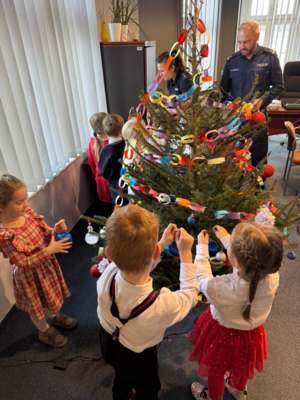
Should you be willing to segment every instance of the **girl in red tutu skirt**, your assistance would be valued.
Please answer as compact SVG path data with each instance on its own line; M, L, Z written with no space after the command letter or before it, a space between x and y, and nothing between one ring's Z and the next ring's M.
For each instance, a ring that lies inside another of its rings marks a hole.
M219 226L214 226L213 231L227 250L229 260L233 267L233 273L221 276L213 277L209 261L208 244L208 231L202 231L198 236L197 254L196 258L198 282L201 291L207 298L212 305L200 316L190 336L190 343L195 346L189 360L198 362L199 366L198 371L199 377L208 377L208 389L196 382L192 384L191 388L194 398L198 400L221 400L225 386L236 400L246 400L246 387L248 379L252 379L254 375L254 369L261 373L264 368L264 361L267 357L267 344L264 323L270 312L273 300L279 284L279 276L278 272L283 258L283 244L281 232L274 227L253 222L239 223L234 229L231 237L225 229Z

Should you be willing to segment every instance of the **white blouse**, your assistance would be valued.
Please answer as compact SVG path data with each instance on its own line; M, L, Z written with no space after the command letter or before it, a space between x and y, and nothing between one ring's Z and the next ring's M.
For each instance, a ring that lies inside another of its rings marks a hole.
M251 308L250 317L252 323L248 322L243 319L242 314L247 306L249 299L249 287L250 283L239 277L237 268L233 268L233 273L221 276L213 277L209 260L208 245L197 245L197 253L195 261L197 268L197 274L198 284L202 293L206 296L210 303L211 312L214 319L218 321L221 325L230 328L245 330L251 330L262 325L267 318L271 310L273 300L279 284L279 273L270 274L259 282ZM229 245L230 235L228 235L221 240L226 249Z

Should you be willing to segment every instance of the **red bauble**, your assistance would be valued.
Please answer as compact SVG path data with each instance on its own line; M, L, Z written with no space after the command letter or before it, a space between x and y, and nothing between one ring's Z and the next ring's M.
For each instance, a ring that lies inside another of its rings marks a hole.
M99 278L101 275L100 271L99 273L98 265L96 264L92 266L90 270L91 275L96 278Z
M268 164L267 163L264 167L263 173L260 175L264 178L268 178L271 177L274 173L275 171L273 166Z
M265 115L263 113L259 112L254 112L256 113L253 113L251 118L249 122L253 126L260 123L265 121L266 119Z

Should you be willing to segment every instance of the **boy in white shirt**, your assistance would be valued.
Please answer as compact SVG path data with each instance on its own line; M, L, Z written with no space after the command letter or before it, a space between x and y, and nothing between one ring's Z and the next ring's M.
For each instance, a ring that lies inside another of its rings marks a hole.
M103 359L115 368L115 376L113 389L113 400L129 399L132 389L136 389L136 400L151 400L158 399L158 393L160 389L160 382L158 377L157 350L167 328L183 319L197 302L199 288L197 284L196 267L192 262L191 248L194 240L183 228L179 229L174 224L170 224L164 232L161 240L157 244L159 227L158 216L134 205L128 205L117 210L108 220L106 226L106 234L108 246L106 250L106 255L112 262L107 268L97 283L98 301L98 315L100 322L100 343ZM173 292L163 287L159 293L153 290L152 279L149 275L158 263L160 254L163 249L171 244L176 239L181 262L180 273L180 290Z

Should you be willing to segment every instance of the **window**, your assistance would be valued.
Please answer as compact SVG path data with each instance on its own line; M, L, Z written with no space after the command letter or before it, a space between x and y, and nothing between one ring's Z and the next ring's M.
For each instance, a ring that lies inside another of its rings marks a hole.
M210 35L210 41L208 45L209 49L209 54L207 58L203 58L201 63L202 65L202 69L208 69L209 74L214 79L217 74L218 45L219 29L220 25L221 7L221 0L210 0L203 2L199 17L205 23L206 28ZM189 19L189 14L194 15L194 8L191 0L183 0L183 28L184 28ZM202 85L202 88L205 89L212 85L212 82L207 82ZM191 53L190 48L188 48L185 41L184 50L190 55ZM207 39L207 32L202 35L205 42ZM200 1L195 0L199 8L201 6ZM191 65L187 64L191 70ZM185 56L185 60L187 60L187 56Z
M241 3L239 24L246 21L255 20L260 26L260 32L259 45L267 47L276 50L282 69L287 61L296 61L300 60L300 48L299 44L300 30L300 0L242 0Z

